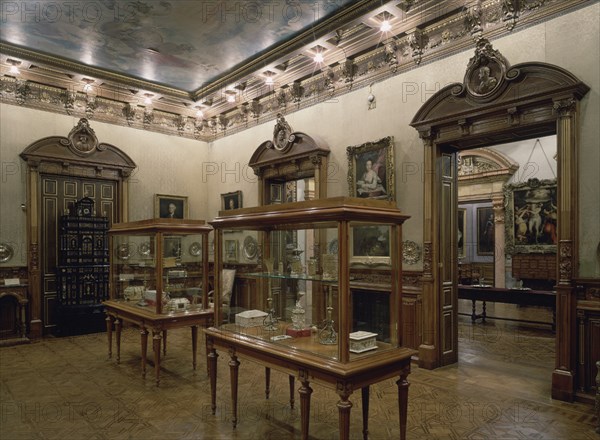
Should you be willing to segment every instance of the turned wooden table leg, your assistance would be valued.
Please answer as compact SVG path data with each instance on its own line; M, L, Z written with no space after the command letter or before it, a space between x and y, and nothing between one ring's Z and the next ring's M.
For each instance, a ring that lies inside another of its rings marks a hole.
M368 426L369 404L369 400L370 390L369 386L362 387L362 405L363 427L363 439L366 440L368 439Z
M471 320L473 324L475 322L477 318L476 309L476 300L472 300L472 309Z
M483 301L483 305L482 318L482 323L485 323L486 321L486 301Z
M112 356L112 337L113 323L112 318L108 313L105 320L107 332L108 344L108 357L111 358Z
M162 333L162 338L163 352L163 356L166 356L167 352L167 330L163 330Z
M193 368L193 370L196 370L197 362L197 351L198 329L198 325L193 325L195 326L191 326L192 346Z
M310 403L311 395L313 390L310 388L308 378L308 372L301 370L299 373L299 378L301 383L301 387L299 388L300 400L301 408L300 406L301 420L301 436L302 440L307 440L309 432L310 407Z
M145 327L140 330L141 342L141 359L142 375L144 379L146 376L147 354L147 349L148 331Z
M213 345L211 340L207 336L206 341L207 363L208 368L210 384L211 394L211 410L213 415L217 414L216 413L216 396L217 374L217 361L218 355Z
M265 367L265 393L266 399L269 399L270 393L270 376L271 370L269 367Z
M291 410L292 408L293 410L295 401L294 397L295 393L295 378L293 375L289 375L288 379L289 379L290 402L290 404Z
M230 371L231 393L232 405L232 423L234 429L237 425L237 408L238 386L239 362L234 349L230 349L230 359L229 363Z
M350 415L350 411L353 405L348 399L352 393L352 389L348 384L340 383L338 382L336 391L340 398L337 404L338 409L339 425L339 436L340 440L349 440Z
M160 378L160 367L161 351L161 347L162 331L153 329L152 334L153 332L153 342L154 360L154 364L156 385L159 386Z
M118 318L116 319L115 320L115 330L116 342L117 358L116 356L117 363L120 363L120 352L121 336L122 322Z
M407 417L408 401L408 396L409 382L407 381L407 377L410 372L410 363L403 368L403 369L400 375L400 379L396 382L398 387L399 420L400 434L400 439L405 440L406 436Z

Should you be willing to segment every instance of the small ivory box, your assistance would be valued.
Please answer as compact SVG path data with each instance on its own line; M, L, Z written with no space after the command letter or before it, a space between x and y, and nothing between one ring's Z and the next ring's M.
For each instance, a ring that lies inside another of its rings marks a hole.
M367 351L372 350L377 348L376 339L377 333L368 332L364 331L358 331L349 334L350 340L350 346L349 351L355 353L361 353Z
M248 311L241 312L235 315L235 323L243 327L250 327L259 326L263 325L264 318L268 315L267 313L259 310L246 310Z

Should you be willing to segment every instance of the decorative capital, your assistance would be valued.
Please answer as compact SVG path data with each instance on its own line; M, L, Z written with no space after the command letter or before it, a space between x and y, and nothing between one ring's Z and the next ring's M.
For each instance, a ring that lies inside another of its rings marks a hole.
M575 110L577 101L573 97L565 99L554 101L553 107L554 111L558 114L559 117L570 117Z

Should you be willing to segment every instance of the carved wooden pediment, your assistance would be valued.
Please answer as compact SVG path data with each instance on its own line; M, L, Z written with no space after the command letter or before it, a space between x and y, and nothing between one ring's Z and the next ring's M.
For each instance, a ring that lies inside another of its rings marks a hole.
M137 164L125 153L115 146L105 143L99 143L94 131L83 117L79 122L70 132L67 137L59 136L52 136L40 139L24 149L20 155L30 166L36 166L42 163L57 163L61 168L72 166L85 168L117 170L124 176L129 176Z
M320 162L320 158L329 155L330 151L324 142L305 133L297 131L292 133L290 126L281 115L278 115L277 121L274 128L273 139L261 143L255 151L250 159L249 164L257 175L262 175L265 168L289 168L289 166L301 168L301 163L312 163L313 166Z
M478 43L476 50L467 67L463 83L449 84L434 95L418 110L410 125L417 129L422 137L427 137L439 143L449 143L458 148L472 148L499 143L510 142L521 137L538 137L554 133L557 115L554 103L572 99L579 100L588 92L589 88L571 73L557 66L539 62L528 62L510 66L501 54L492 48L490 43L482 38ZM494 78L484 85L486 78ZM526 136L519 135L526 132Z

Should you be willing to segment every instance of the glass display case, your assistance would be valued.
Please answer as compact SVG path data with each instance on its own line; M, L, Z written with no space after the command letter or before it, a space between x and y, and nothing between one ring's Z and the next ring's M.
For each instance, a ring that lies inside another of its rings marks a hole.
M117 302L129 305L137 309L153 312L159 315L185 313L201 310L208 307L208 236L212 229L204 220L154 219L115 224L109 231L110 251L110 289L111 303Z
M336 363L345 364L357 359L389 357L390 352L402 347L400 315L401 308L402 224L408 217L400 212L392 201L340 197L334 198L224 211L210 223L215 229L215 277L216 295L223 295L219 288L223 264L234 259L242 243L255 242L256 271L245 276L255 278L257 289L243 301L239 299L226 320L215 325L219 332L233 334L259 346L272 346ZM369 283L369 268L390 270L391 288L389 294L376 297L384 312L376 314L365 313L354 295L354 286ZM215 303L215 316L221 316L222 301L220 297Z

